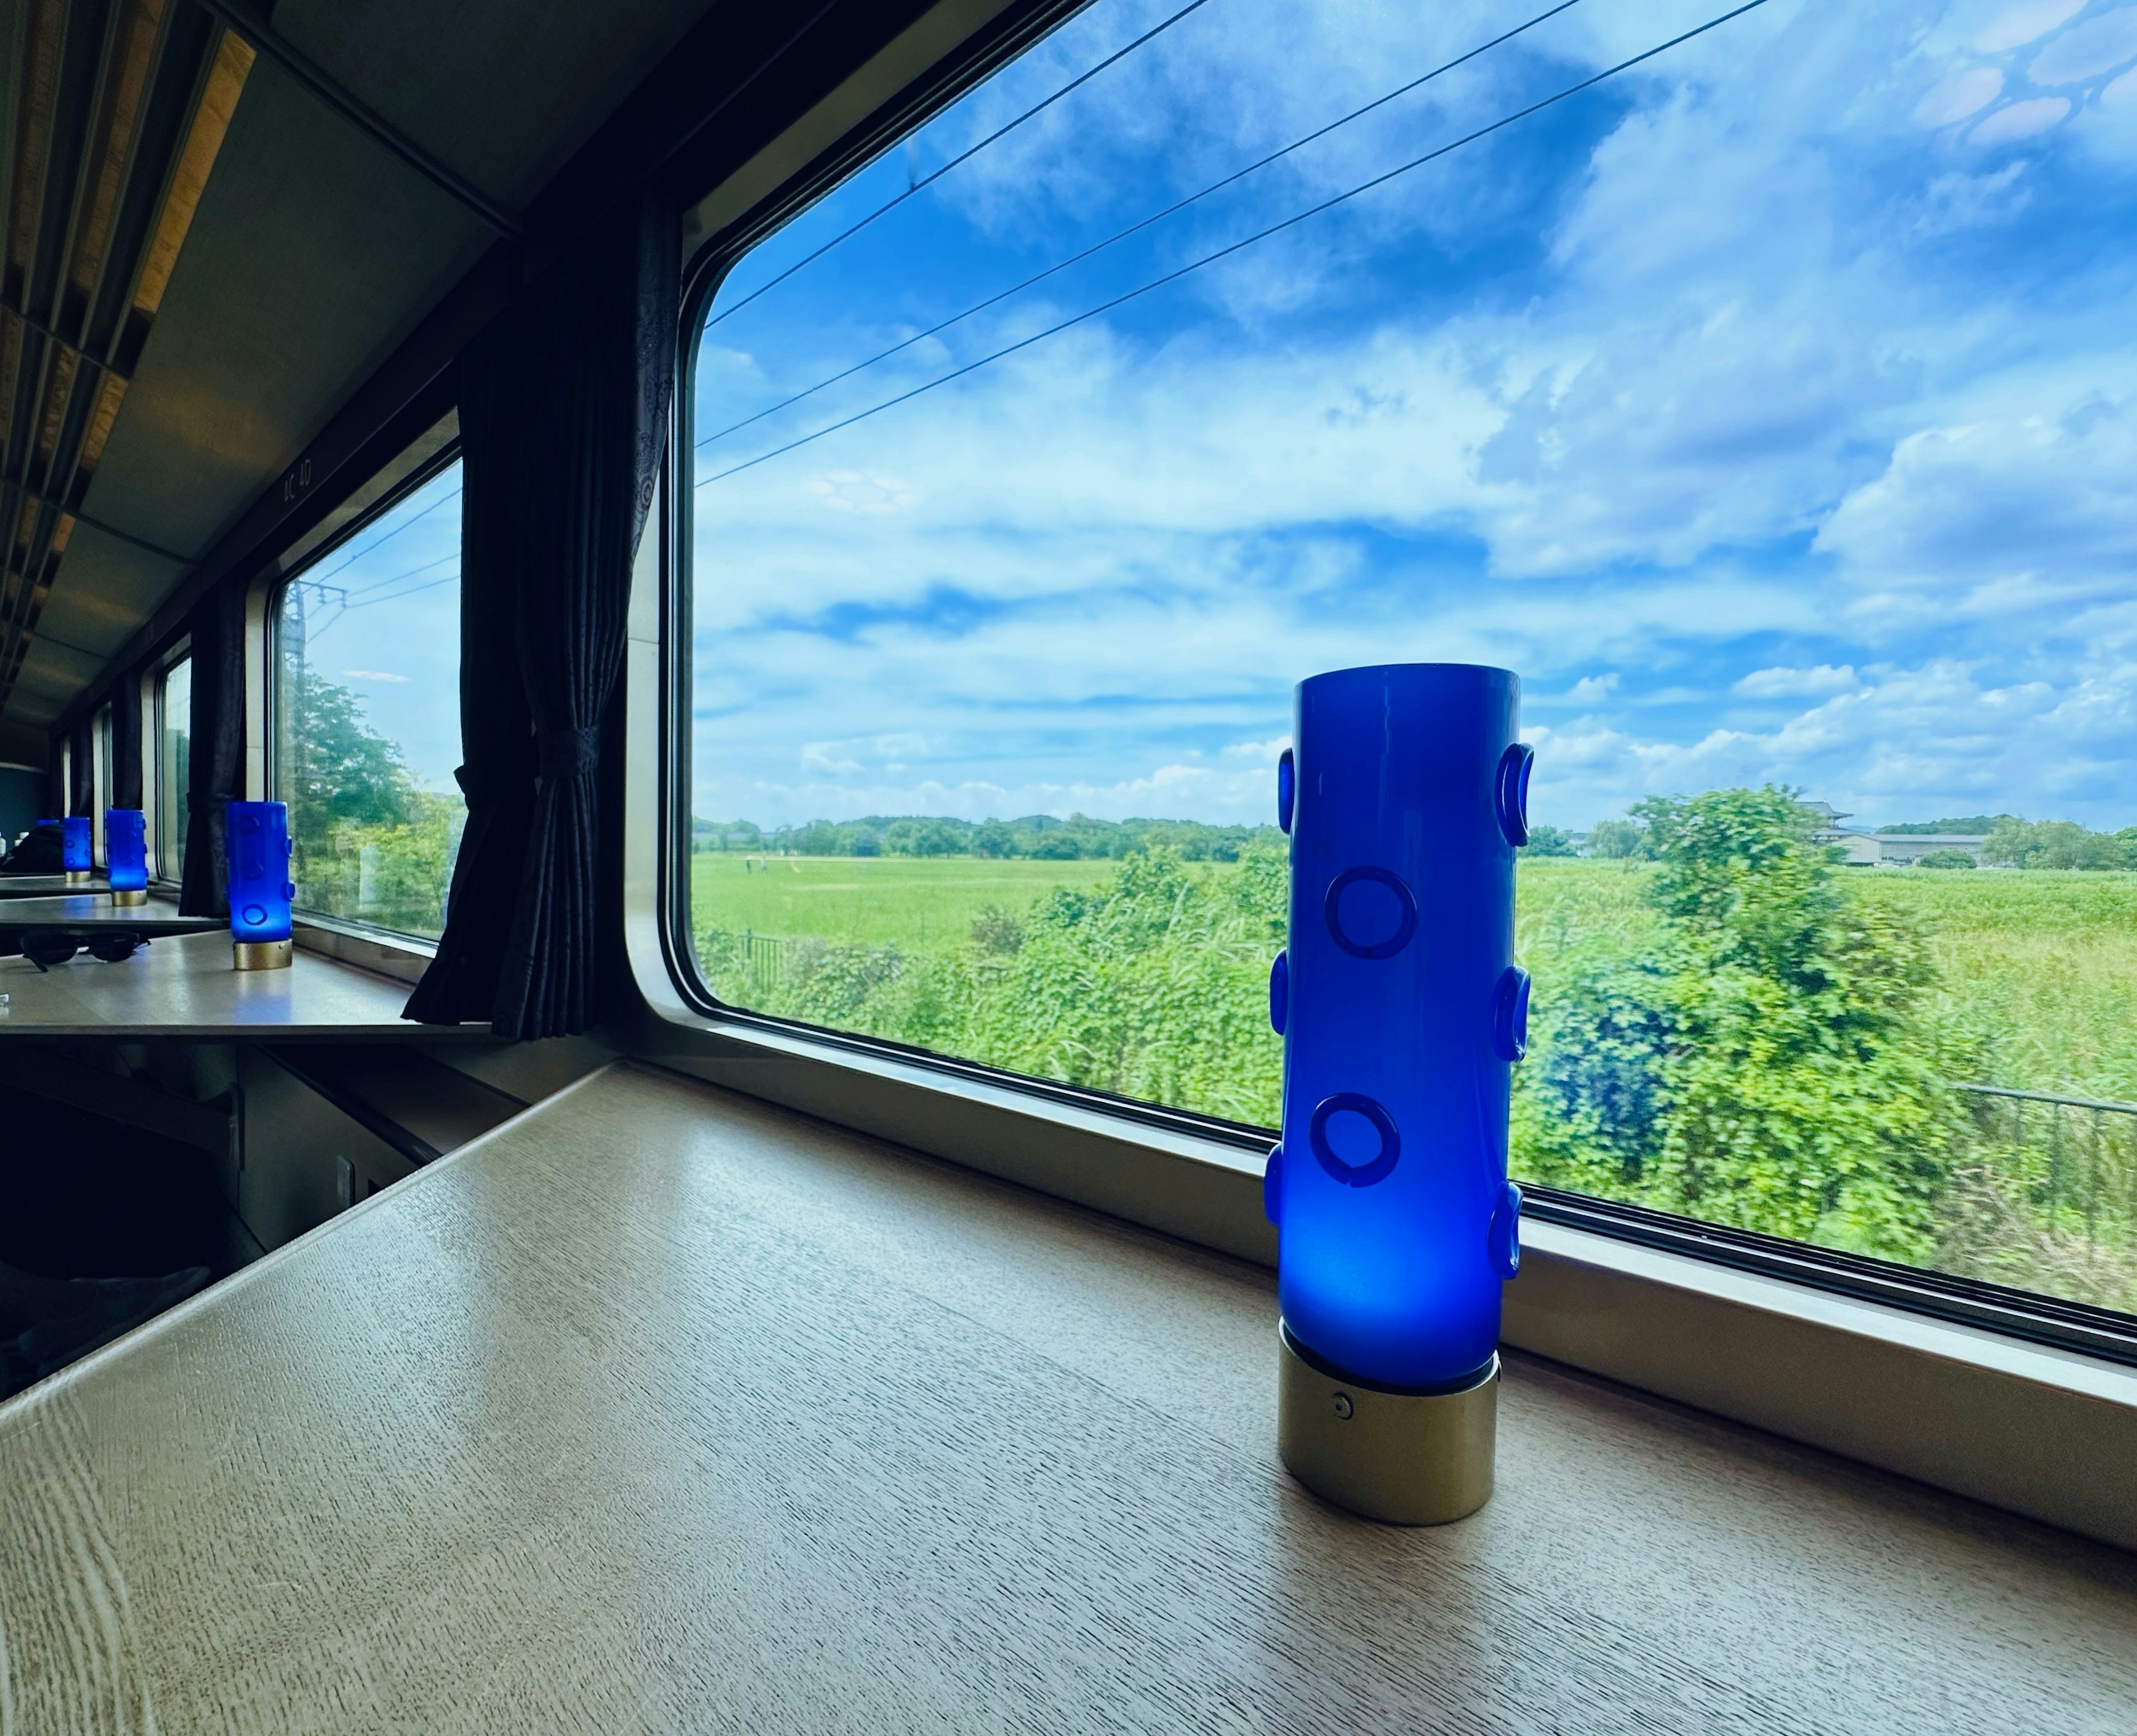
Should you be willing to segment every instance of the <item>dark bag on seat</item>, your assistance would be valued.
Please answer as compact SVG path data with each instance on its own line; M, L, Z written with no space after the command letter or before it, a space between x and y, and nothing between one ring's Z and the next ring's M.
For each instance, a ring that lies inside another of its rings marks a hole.
M27 874L58 874L63 872L63 846L61 828L56 824L48 823L32 827L18 842L0 865L0 873Z

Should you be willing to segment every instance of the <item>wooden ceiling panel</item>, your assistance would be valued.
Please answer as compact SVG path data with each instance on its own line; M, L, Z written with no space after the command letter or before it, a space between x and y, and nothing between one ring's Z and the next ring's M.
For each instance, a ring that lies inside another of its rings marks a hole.
M479 258L489 237L475 218L319 105L271 62L256 64L160 311L85 508L103 521L187 555L199 555L300 451L329 412L368 377L432 303Z
M8 40L4 168L0 173L0 710L7 708L51 589L75 539L75 518L95 478L168 273L192 216L183 168L204 181L252 61L252 51L183 0L12 0L4 12Z
M507 3L494 0L442 7L430 0L280 0L273 11L275 28L376 110L504 205L523 207L707 9L707 0L611 0L608 4Z

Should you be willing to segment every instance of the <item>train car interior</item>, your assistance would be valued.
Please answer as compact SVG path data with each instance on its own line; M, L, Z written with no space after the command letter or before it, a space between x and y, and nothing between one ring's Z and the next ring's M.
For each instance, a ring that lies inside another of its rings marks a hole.
M1471 0L1433 7L1290 0L0 1L0 1734L131 1731L2137 1731L2137 7L2116 0Z

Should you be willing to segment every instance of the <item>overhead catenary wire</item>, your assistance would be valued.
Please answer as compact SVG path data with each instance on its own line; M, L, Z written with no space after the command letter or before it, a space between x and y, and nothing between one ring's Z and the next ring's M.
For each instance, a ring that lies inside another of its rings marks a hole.
M699 450L793 406L1016 295L1158 223L1430 82L1583 2L1560 0L1560 3L1300 138L974 304L785 399L698 440L694 450Z
M907 188L705 322L707 330L726 319L976 155L1207 3L1209 0L1190 0L1187 4L926 176L910 179Z
M405 570L385 579L375 581L344 591L345 598L366 597L412 578L419 576L449 562L458 562L461 551L455 547L445 554L411 569Z
M1745 3L1650 48L1243 238L945 374L695 482L699 489L744 472L908 401L1152 292L1552 106L1765 5L1768 0L1746 0Z
M354 562L373 552L442 507L460 498L465 490L463 486L457 486L392 529L359 547L344 547L343 557L332 567L315 575L306 574L307 582L314 582L329 578Z

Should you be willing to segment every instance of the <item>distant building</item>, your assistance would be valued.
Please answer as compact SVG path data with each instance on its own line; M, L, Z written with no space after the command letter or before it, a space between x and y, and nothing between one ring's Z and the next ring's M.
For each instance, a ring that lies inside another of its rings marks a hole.
M1840 846L1845 849L1844 866L1910 866L1934 852L1950 851L1968 854L1979 863L1980 853L1988 842L1987 834L1884 834L1844 827L1841 823L1853 815L1838 810L1824 801L1808 801L1802 804L1818 818L1813 841Z

